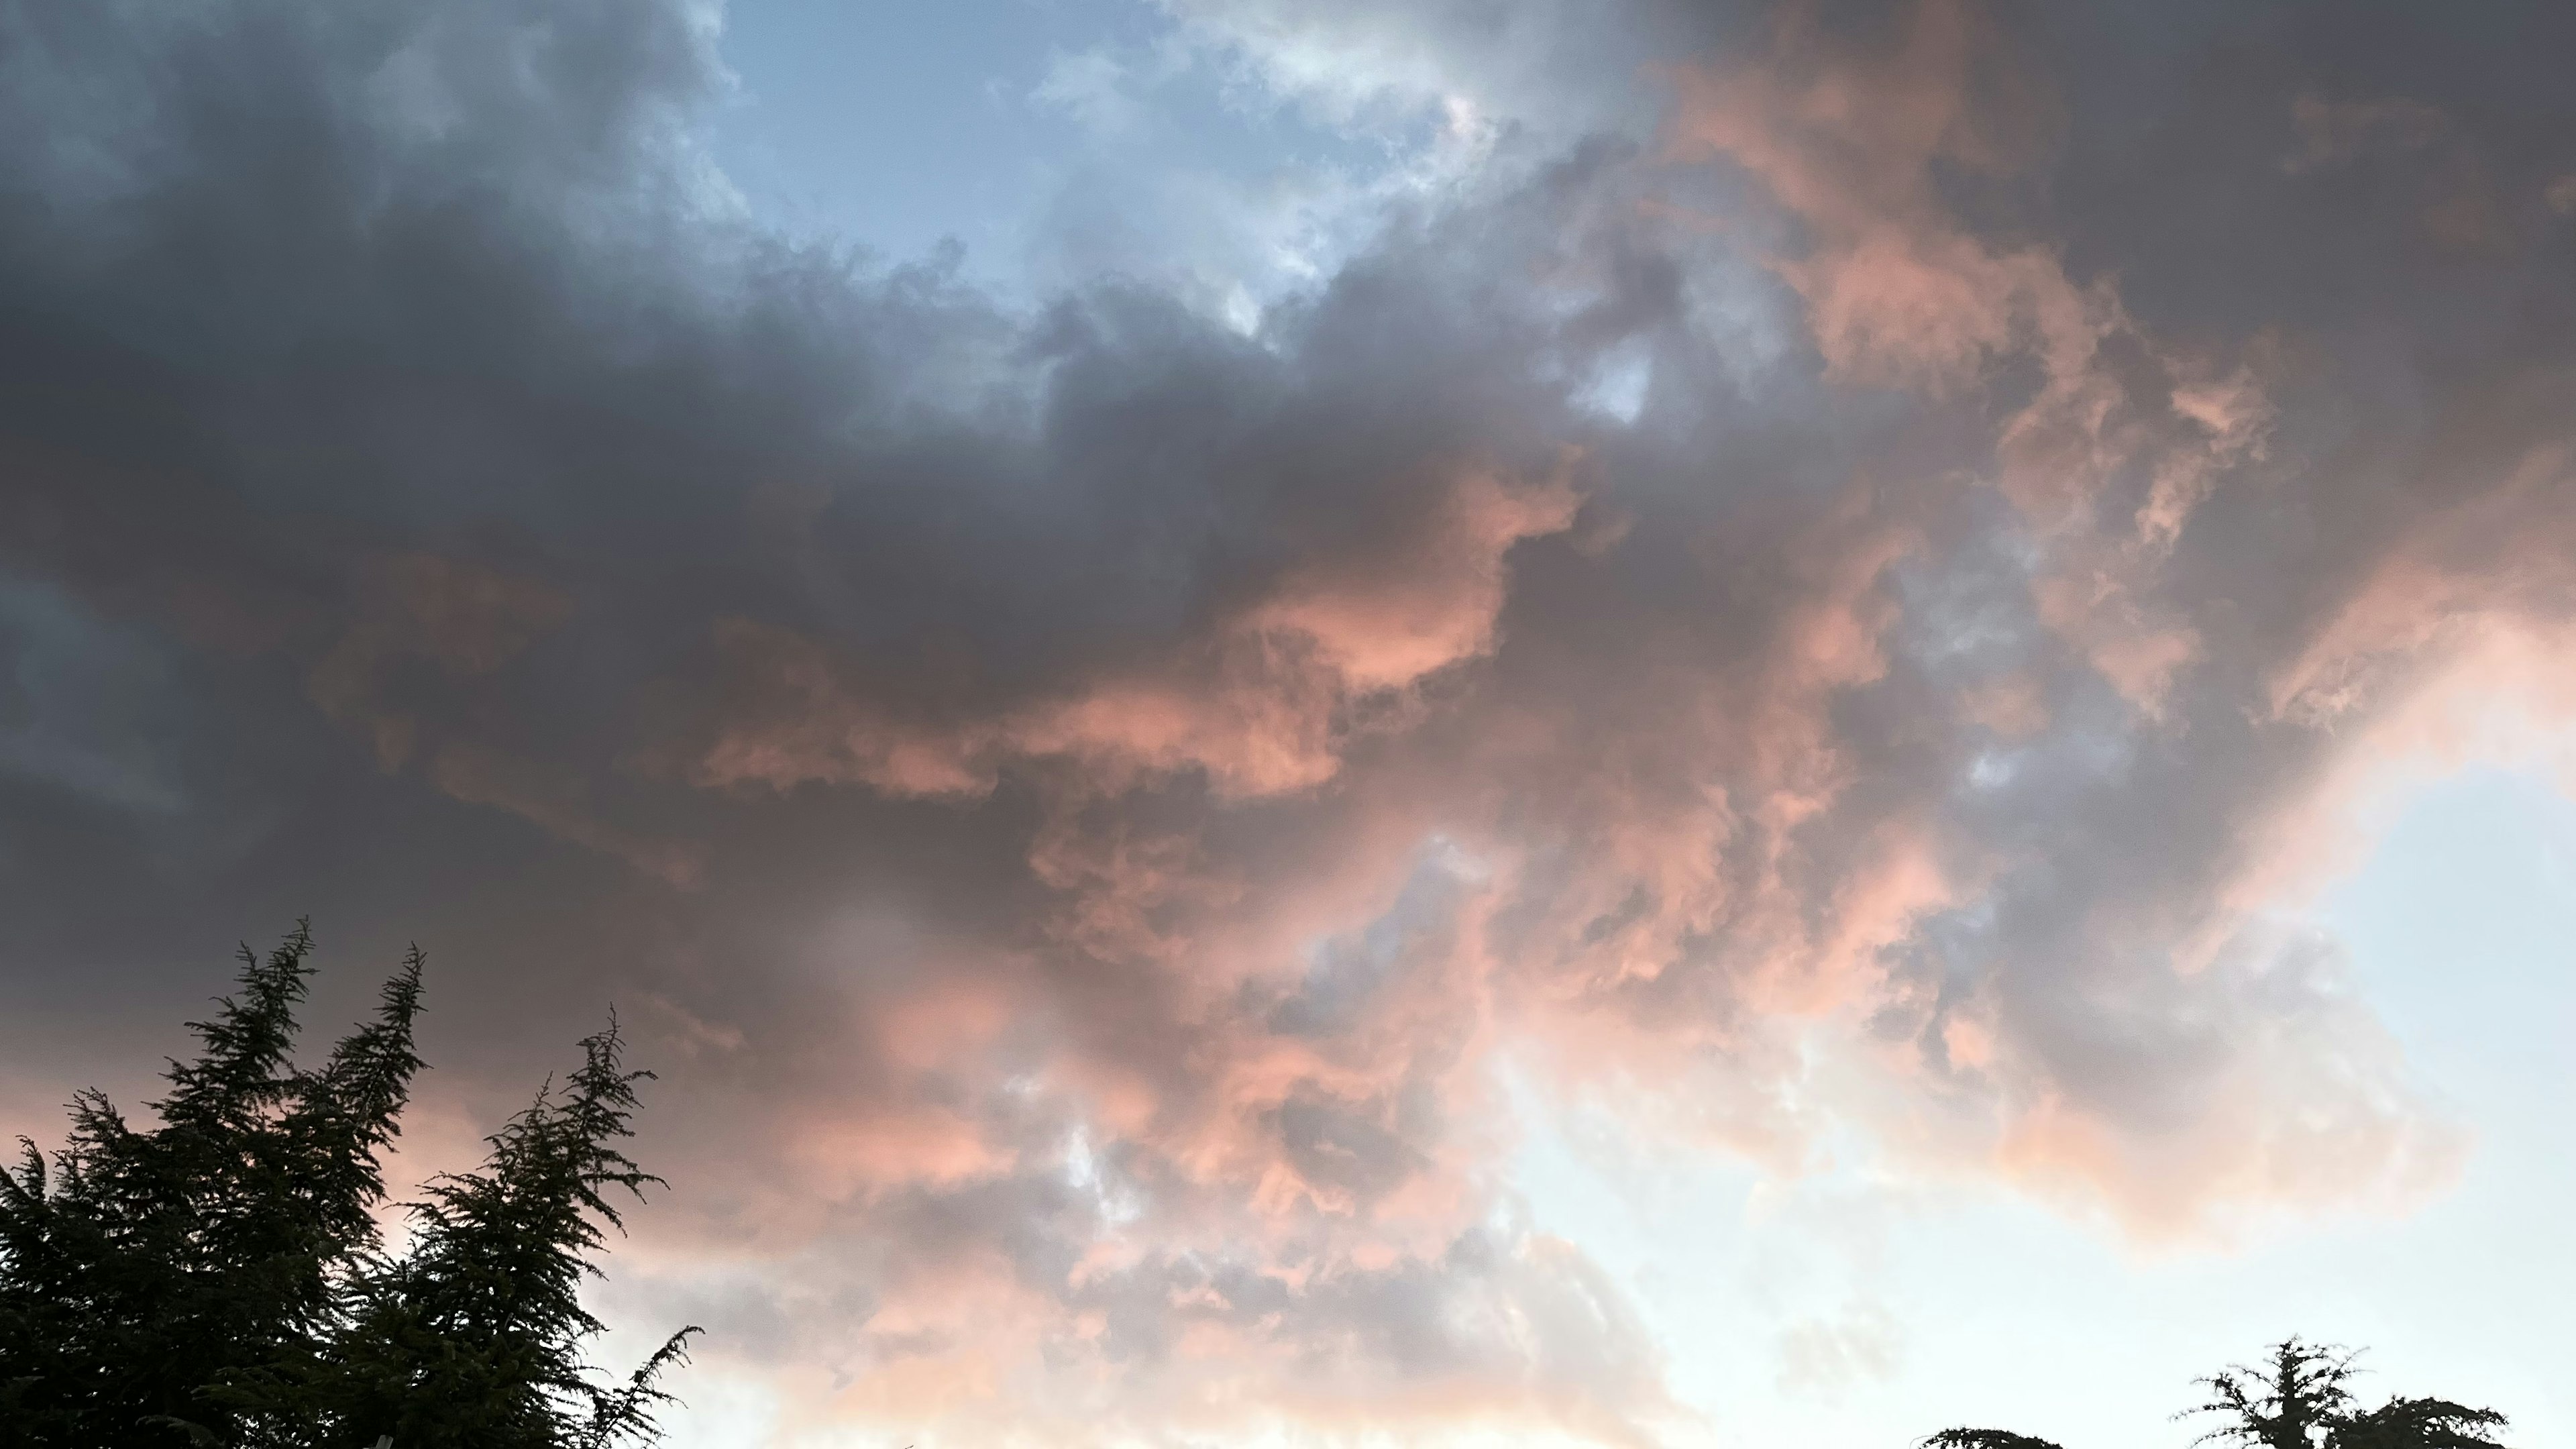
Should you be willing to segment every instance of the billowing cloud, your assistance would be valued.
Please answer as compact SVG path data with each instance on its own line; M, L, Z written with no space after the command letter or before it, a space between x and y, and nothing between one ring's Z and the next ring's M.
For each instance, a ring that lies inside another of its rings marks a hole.
M0 790L14 1103L164 1001L176 1021L223 943L312 910L342 961L411 937L433 950L441 1122L518 1092L533 1054L615 997L665 1073L645 1150L671 1180L615 1288L641 1311L709 1322L709 1362L771 1385L801 1422L903 1423L925 1443L1179 1438L1373 1426L1425 1439L1506 1421L1596 1442L1653 1443L1689 1421L1622 1286L1524 1212L1507 1185L1518 1079L1660 1148L1734 1153L1784 1175L1853 1140L1891 1177L1999 1181L2146 1242L2207 1242L2286 1214L2404 1208L2440 1188L2466 1148L2297 906L2378 778L2427 752L2565 752L2570 544L2568 104L2543 68L2463 87L2440 42L2324 5L2174 16L2151 48L2117 22L1935 0L1862 16L1810 5L1713 22L1639 3L1546 92L1550 5L1481 30L1453 6L1175 6L1192 34L1335 115L1470 95L1497 119L1487 167L1393 205L1369 246L1247 324L1112 278L1018 313L929 264L873 269L779 241L738 213L692 136L720 82L713 13L620 0L335 7L240 0L193 9L37 1L0 10ZM1898 1331L1866 1302L1794 1328L1783 1373L1819 1384L1885 1371Z

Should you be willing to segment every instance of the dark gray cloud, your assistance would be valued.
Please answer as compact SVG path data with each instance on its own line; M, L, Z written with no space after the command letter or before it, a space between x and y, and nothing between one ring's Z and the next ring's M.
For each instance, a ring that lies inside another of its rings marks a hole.
M2492 699L2563 717L2576 122L2546 66L2570 21L2539 5L2426 21L2403 7L1797 7L1779 16L1636 7L1551 69L1555 7L1191 8L1189 20L1315 103L1471 93L1516 127L1470 181L1402 201L1360 253L1244 330L1150 285L1108 279L1018 313L934 264L888 269L780 241L733 212L692 136L720 79L708 17L666 4L17 4L0 8L0 908L12 1109L166 1047L231 942L313 911L347 982L417 937L436 961L432 1146L503 1101L612 997L665 1071L646 1150L674 1181L617 1291L717 1323L711 1350L853 1412L1001 1434L1094 1417L1154 1438L1280 1413L1317 1423L1535 1412L1583 1435L1640 1439L1667 1413L1657 1349L1599 1270L1518 1219L1505 1181L1507 1056L1563 1096L1619 1101L1636 1131L1793 1162L1830 1126L1927 1172L1991 1171L2149 1236L2422 1191L2457 1148L2323 942L2280 920L2370 770Z

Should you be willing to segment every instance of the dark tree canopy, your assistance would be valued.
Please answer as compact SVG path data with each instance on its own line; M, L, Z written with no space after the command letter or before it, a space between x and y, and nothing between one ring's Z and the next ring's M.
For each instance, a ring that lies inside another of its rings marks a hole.
M2294 1337L2274 1345L2261 1366L2237 1365L2200 1381L2210 1397L2182 1417L2212 1416L2218 1422L2195 1442L2243 1446L2247 1449L2436 1449L2499 1449L2490 1432L2508 1424L2503 1414L2428 1398L2395 1398L2375 1409L2362 1410L2350 1387L2359 1373L2354 1352L2330 1345L2311 1344Z
M1991 1429L1951 1428L1940 1431L1919 1442L1919 1449L2060 1449L2051 1441L2009 1431Z
M0 1166L0 1443L11 1446L204 1445L334 1449L391 1434L401 1449L565 1449L653 1439L658 1375L684 1357L685 1328L621 1385L600 1384L580 1350L604 1326L577 1301L607 1226L622 1226L612 1194L657 1182L616 1149L637 1103L615 1025L583 1041L584 1063L560 1091L550 1087L494 1137L482 1168L437 1179L408 1211L413 1232L401 1254L383 1252L376 1215L386 1196L380 1162L421 1062L412 1047L424 959L415 948L382 989L377 1010L312 1070L294 1065L295 1015L311 974L311 932L302 924L265 958L244 948L238 987L195 1032L197 1057L169 1064L156 1127L136 1128L95 1091L75 1099L67 1145L49 1161L24 1137L17 1167Z
M2210 1395L2204 1403L2184 1412L2184 1417L2215 1416L2219 1422L2194 1442L2245 1446L2249 1449L2315 1449L2317 1436L2328 1433L2349 1414L2354 1404L2348 1385L2355 1374L2352 1352L2290 1339L2274 1346L2266 1363L2259 1367L2237 1365L2198 1382Z
M2498 1412L2431 1398L2396 1398L2364 1411L2352 1391L2357 1354L2334 1346L2313 1344L2294 1337L2273 1346L2261 1366L2236 1365L2197 1382L2208 1398L2176 1417L2216 1421L2193 1442L2256 1449L2504 1449L2493 1435L2509 1422ZM1919 1440L1918 1449L2058 1449L2051 1441L1999 1429L1949 1428Z

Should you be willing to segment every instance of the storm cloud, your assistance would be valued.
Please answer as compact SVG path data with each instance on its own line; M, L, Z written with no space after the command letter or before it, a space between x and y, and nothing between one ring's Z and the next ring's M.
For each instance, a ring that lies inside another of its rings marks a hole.
M2145 1242L2218 1239L2264 1216L2403 1206L2442 1185L2466 1146L2295 906L2393 770L2544 754L2576 703L2576 152L2566 7L2259 6L1631 8L1607 27L1562 7L1173 5L1190 33L1328 113L1474 99L1483 161L1386 204L1365 246L1246 322L1116 275L1026 308L978 293L944 260L891 264L770 233L737 207L701 136L724 84L715 11L661 0L8 1L0 37L0 1098L31 1122L113 1055L150 1061L230 947L312 912L336 971L358 981L412 938L432 954L434 1122L486 1116L613 999L661 1073L643 1153L675 1186L621 1253L620 1302L709 1323L706 1357L786 1384L806 1414L1007 1440L1541 1417L1578 1436L1644 1444L1680 1410L1620 1284L1526 1219L1503 1178L1524 1081L1550 1104L1613 1103L1626 1132L1798 1173L1847 1133L1925 1178L1993 1178Z

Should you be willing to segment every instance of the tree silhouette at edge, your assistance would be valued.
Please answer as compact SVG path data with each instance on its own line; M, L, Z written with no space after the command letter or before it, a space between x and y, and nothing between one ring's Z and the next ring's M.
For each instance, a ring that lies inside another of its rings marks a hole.
M360 1415L404 1409L440 1387L477 1379L517 1413L504 1437L476 1425L411 1424L397 1441L407 1449L591 1449L654 1438L661 1375L683 1361L693 1326L674 1335L622 1384L601 1384L578 1351L602 1326L576 1296L605 1240L599 1222L624 1229L613 1193L659 1182L618 1151L647 1073L624 1070L616 1024L583 1041L584 1067L497 1132L481 1169L435 1179L411 1211L413 1240L402 1254L383 1253L375 1214L385 1197L380 1164L421 1061L412 1048L424 959L415 946L380 992L377 1011L311 1072L292 1067L295 1015L311 973L309 923L263 958L244 948L235 992L192 1029L201 1045L193 1061L168 1063L159 1127L135 1128L96 1090L76 1095L67 1144L50 1160L23 1136L17 1165L0 1164L0 1445L29 1449L101 1445L207 1444L323 1449L361 1442Z

